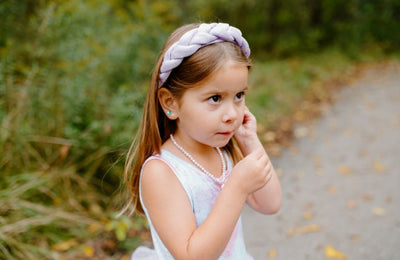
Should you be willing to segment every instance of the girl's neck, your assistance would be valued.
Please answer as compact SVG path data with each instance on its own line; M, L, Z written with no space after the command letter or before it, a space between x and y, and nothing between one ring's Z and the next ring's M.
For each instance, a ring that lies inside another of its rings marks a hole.
M200 163L187 151L176 141L173 135L170 135L170 138L175 147L183 154L185 155L187 159L188 159L206 175L208 176L216 182L219 186L219 187L223 187L224 184L226 180L227 168L225 159L220 149L218 148L213 148L213 150L215 149L218 153L219 158L221 164L220 173L217 173L217 168L214 156L207 159L206 160L203 158L204 162L214 170L215 170L213 174Z
M207 158L211 156L215 156L216 152L216 148L199 142L188 136L180 133L177 131L173 136L176 141L180 145L188 152L193 156Z

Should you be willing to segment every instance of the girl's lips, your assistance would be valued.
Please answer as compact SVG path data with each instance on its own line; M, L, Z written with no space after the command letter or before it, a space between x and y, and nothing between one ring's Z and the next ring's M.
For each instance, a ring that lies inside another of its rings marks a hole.
M233 133L231 132L221 132L218 134L226 136L229 136Z

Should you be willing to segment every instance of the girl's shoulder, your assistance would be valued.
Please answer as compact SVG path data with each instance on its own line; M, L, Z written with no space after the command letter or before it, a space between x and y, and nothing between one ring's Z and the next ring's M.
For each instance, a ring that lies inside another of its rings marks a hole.
M141 183L150 182L154 184L162 184L167 185L178 180L176 178L176 173L174 161L176 160L175 155L167 150L161 149L161 154L154 154L148 158L146 160L142 166L141 175Z
M141 175L140 180L140 184L142 192L146 193L149 191L156 192L154 191L161 192L166 187L170 187L176 185L177 182L174 171L171 165L160 155L153 155L146 160L142 167Z
M169 173L173 173L173 169L169 162L160 154L155 154L146 159L146 160L142 166L142 170L141 175L142 178L149 175L156 175L160 177L163 175L169 175Z

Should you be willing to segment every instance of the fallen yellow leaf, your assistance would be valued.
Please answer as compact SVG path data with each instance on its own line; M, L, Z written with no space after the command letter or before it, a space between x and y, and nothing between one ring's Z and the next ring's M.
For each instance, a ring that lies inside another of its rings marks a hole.
M122 260L130 260L131 258L131 256L129 255L123 255L121 259Z
M296 229L296 233L301 234L315 232L320 232L322 229L320 225L314 224L310 224L312 225L308 225L300 227Z
M272 259L276 258L277 254L277 253L276 249L273 248L269 250L268 255L269 258Z
M372 213L378 216L385 216L386 214L386 210L382 208L378 207L376 207L372 209Z
M339 165L338 168L339 173L343 174L344 175L348 175L352 174L353 171L348 167L344 165Z
M82 250L86 256L91 257L93 257L95 252L94 248L91 246L87 245L83 245L82 248Z
M337 187L333 186L329 186L328 188L328 192L332 194L335 193L336 193L337 189Z
M290 236L294 235L295 231L293 228L289 228L286 233L288 235L286 236Z
M385 171L386 169L386 168L381 162L377 161L376 160L373 164L373 166L376 172L381 173Z
M332 245L326 245L325 248L325 256L330 259L339 259L343 260L347 259L346 255L345 255L331 246Z
M70 239L65 241L57 243L51 246L52 249L58 251L66 251L71 248L79 244L78 243L75 239Z
M311 220L313 218L313 214L310 212L303 212L302 217L303 215L303 219L307 220Z

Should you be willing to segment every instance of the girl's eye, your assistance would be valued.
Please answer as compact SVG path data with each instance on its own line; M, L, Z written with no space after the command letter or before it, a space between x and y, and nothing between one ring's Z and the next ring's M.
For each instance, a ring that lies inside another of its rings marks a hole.
M211 97L210 96L209 101L212 103L218 103L220 101L221 97L219 95L215 95Z
M235 98L237 99L235 100L239 100L239 101L243 99L245 95L245 93L243 92L238 92L240 93L236 94Z

